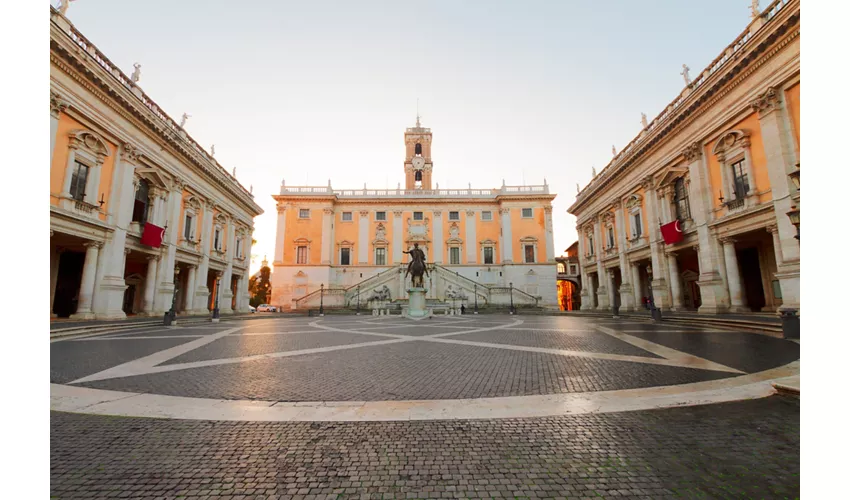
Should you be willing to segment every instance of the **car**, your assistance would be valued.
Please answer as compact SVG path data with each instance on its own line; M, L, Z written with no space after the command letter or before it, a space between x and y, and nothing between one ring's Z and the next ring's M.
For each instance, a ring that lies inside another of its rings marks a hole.
M257 311L255 307L249 305L249 309L251 313L256 313Z
M266 304L260 304L256 309L257 312L278 312L278 311L277 307L272 305Z

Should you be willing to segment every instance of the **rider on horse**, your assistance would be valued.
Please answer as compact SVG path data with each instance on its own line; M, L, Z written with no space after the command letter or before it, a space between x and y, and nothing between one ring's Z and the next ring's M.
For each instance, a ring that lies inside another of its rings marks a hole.
M427 275L428 273L425 260L426 260L425 254L423 250L419 249L418 243L414 243L414 248L409 251L403 251L401 252L410 255L410 260L405 277L409 274L413 277L414 286L416 286L417 278L420 286L422 285L422 278L423 274Z

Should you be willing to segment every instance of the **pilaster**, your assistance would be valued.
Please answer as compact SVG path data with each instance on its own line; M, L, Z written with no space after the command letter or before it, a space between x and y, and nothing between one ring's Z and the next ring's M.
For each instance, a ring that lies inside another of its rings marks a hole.
M476 234L476 212L472 210L466 210L466 218L465 245L466 253L465 260L467 264L475 264L477 261L477 246L478 246Z

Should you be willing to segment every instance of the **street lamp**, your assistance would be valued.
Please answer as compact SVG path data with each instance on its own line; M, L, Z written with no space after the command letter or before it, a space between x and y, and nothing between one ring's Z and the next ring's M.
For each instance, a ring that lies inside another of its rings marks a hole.
M357 304L356 315L360 315L360 286L358 283L357 288Z
M792 210L790 210L787 214L791 222L796 228L797 233L795 237L799 242L800 238L800 210L796 206L792 206Z
M165 313L164 318L164 326L170 326L175 322L176 318L176 301L178 293L178 278L180 270L178 266L175 266L174 275L174 290L170 310Z
M510 289L510 313L511 315L515 314L515 310L513 302L512 294L513 286L512 282L509 283Z
M474 285L475 307L474 305L474 314L478 314L478 310L477 291L477 281Z
M788 174L788 176L792 181L798 191L800 190L800 165L798 162L795 166L795 170Z
M324 316L323 305L323 293L324 287L323 282L320 286L320 308L319 312L320 316Z
M212 322L218 323L220 318L219 303L220 292L221 280L221 272L216 273L215 286L214 309L213 308Z

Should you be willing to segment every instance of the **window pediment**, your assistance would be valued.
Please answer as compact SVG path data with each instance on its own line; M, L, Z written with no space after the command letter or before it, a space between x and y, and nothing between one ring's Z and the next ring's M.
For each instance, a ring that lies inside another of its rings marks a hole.
M83 148L97 155L105 157L109 156L109 148L107 142L99 135L91 131L79 129L69 132L72 146Z
M720 138L715 145L712 151L715 155L727 153L737 148L744 148L749 146L749 141L750 133L745 130L731 130L722 134Z

